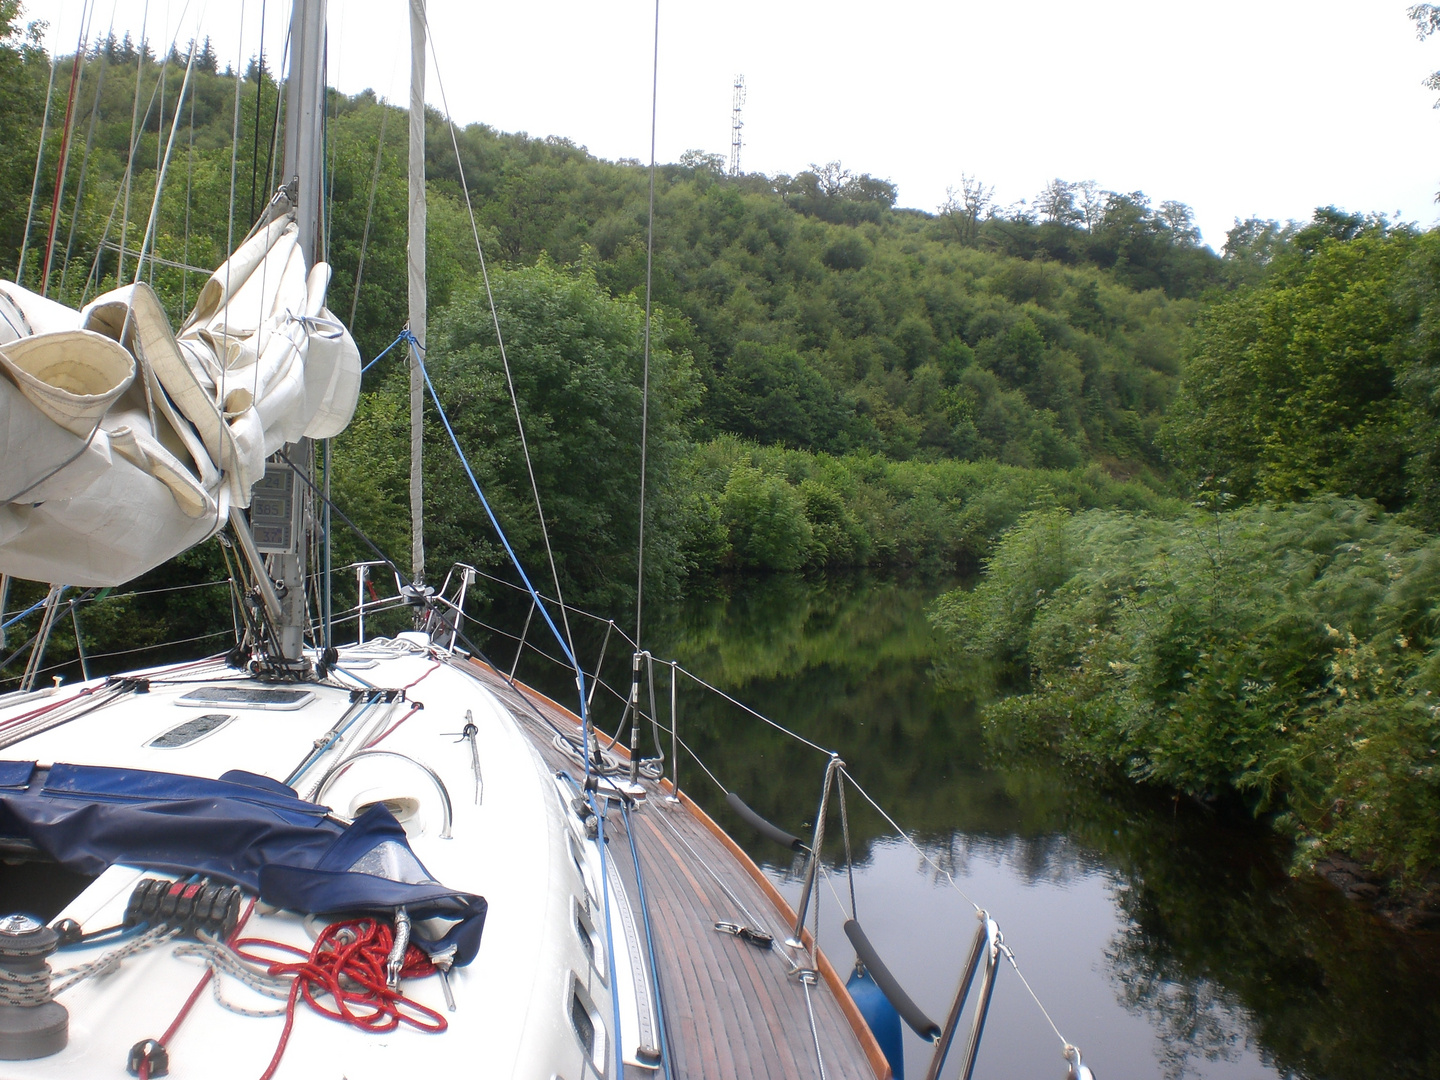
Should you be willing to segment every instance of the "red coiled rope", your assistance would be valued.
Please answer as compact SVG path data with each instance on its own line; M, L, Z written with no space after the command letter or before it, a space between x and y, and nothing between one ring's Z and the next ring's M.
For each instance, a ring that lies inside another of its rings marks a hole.
M271 975L294 975L286 1008L285 1024L273 1056L260 1080L270 1080L278 1067L292 1031L297 1002L301 995L311 1008L325 1017L374 1033L390 1032L403 1022L424 1032L441 1033L449 1026L443 1015L386 986L386 965L394 940L392 926L370 918L328 925L318 937L309 953L284 943L254 938L238 939L233 946L237 955L250 962L266 965ZM407 948L401 974L405 978L427 977L436 971L428 956L412 944ZM244 951L258 947L298 956L298 962L271 959ZM320 1000L327 997L333 1002L333 1007Z

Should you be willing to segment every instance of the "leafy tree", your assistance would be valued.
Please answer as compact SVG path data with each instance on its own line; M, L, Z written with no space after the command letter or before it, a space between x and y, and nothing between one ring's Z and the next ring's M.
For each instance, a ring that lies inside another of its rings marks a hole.
M794 570L804 565L813 540L813 531L806 517L802 497L780 477L766 475L753 467L741 465L731 473L724 490L722 510L729 533L729 544L737 566L751 569Z
M1422 42L1440 29L1440 7L1429 3L1412 5L1407 10L1407 16L1416 24L1417 36ZM1440 72L1435 72L1426 79L1423 85L1433 91L1440 92ZM1440 108L1440 100L1437 100L1436 108Z
M622 599L632 587L638 528L643 312L634 302L609 299L589 275L571 276L543 262L533 267L493 274L492 281L529 452L561 574L573 592L594 602ZM461 289L432 325L427 364L466 452L481 454L475 469L486 492L502 511L502 524L531 568L547 564L524 459L486 296L474 287ZM673 588L681 571L674 518L678 508L669 479L683 445L687 416L695 403L695 381L689 355L671 350L669 324L662 312L651 332L647 515L647 564L658 588ZM437 562L485 560L486 552L475 549L475 538L489 532L464 479L453 466L431 486L448 500L435 508Z
M706 411L714 427L762 442L780 442L793 447L813 447L829 450L842 449L848 421L844 402L825 376L794 350L742 341L714 379Z
M1169 453L1190 477L1220 476L1237 497L1291 499L1322 492L1361 495L1398 509L1407 499L1405 460L1412 413L1399 386L1419 312L1405 281L1419 239L1406 228L1388 231L1327 209L1312 224L1294 232L1294 243L1301 253L1262 285L1215 304L1201 319L1196 353L1186 370L1179 399L1167 419Z

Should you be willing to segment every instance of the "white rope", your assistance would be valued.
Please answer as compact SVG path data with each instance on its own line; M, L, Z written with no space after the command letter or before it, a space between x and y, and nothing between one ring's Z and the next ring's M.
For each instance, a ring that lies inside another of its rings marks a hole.
M174 948L173 955L177 957L197 957L203 960L212 973L212 988L214 1000L221 1008L238 1015L253 1018L272 1018L285 1015L287 1009L283 1005L275 1009L253 1009L234 1004L223 996L220 976L223 971L256 993L275 1000L287 1001L294 976L273 975L263 968L243 961L229 946L202 936L201 941L184 943Z
M31 1007L47 1003L52 999L50 987L51 972L47 964L38 970L29 972L13 971L0 967L0 1005L24 1007Z
M167 926L162 924L89 963L55 973L50 992L52 997L57 996L86 979L102 975L116 969L123 960L167 942L181 933L181 928Z

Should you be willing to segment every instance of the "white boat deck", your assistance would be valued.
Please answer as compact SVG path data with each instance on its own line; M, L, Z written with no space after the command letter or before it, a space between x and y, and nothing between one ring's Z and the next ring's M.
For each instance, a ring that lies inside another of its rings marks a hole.
M450 976L457 1010L448 1013L438 978L407 980L403 992L447 1017L450 1029L436 1036L405 1028L384 1035L360 1032L301 1008L275 1078L393 1079L396 1075L564 1078L614 1075L610 987L622 1001L621 1042L627 1076L656 1075L639 1062L636 1008L623 959L611 979L608 958L577 932L577 909L604 930L599 845L587 841L556 770L578 771L534 709L555 725L573 725L573 717L536 695L523 706L489 669L431 652L412 639L347 648L330 684L264 684L214 662L152 672L145 693L96 683L0 702L0 759L106 765L214 777L238 768L284 781L320 747L324 751L292 784L303 798L317 797L345 819L378 801L398 810L415 853L439 882L486 897L490 907L478 957ZM672 1077L820 1077L804 987L788 973L784 949L763 950L713 928L715 921L759 923L780 942L790 915L758 870L687 800L675 803L653 784L631 817L654 933ZM130 1046L165 1032L206 971L198 959L175 956L169 943L125 960L116 972L85 981L60 998L70 1013L70 1045L54 1057L25 1062L0 1061L0 1078L121 1077ZM168 1045L172 1075L258 1078L270 1062L284 1021L228 1012L206 990ZM822 978L811 990L825 1076L866 1078L889 1073L838 979ZM89 930L119 923L139 870L116 866L61 911ZM204 689L305 689L314 694L297 709L241 703L191 704L181 698ZM315 924L259 905L242 934L309 947ZM633 865L620 813L607 814L608 852L637 911ZM182 746L157 745L157 738L200 716L231 718ZM406 691L355 718L350 687L363 684ZM226 976L219 981L226 1001L250 1010L277 1005ZM599 1022L592 1046L583 1046L571 1016L578 998ZM334 763L364 748L386 752L358 757L320 793L316 788ZM57 971L94 958L101 948L81 948L51 957ZM482 781L477 785L464 726L473 719ZM17 726L12 720L47 704L57 707Z

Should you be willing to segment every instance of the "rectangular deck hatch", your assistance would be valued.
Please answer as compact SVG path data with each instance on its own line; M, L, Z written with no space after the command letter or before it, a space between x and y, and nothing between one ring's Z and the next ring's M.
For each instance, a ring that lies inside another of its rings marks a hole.
M315 698L312 690L270 687L213 685L202 686L183 695L176 700L176 704L189 707L224 707L267 710L294 710L302 708Z

